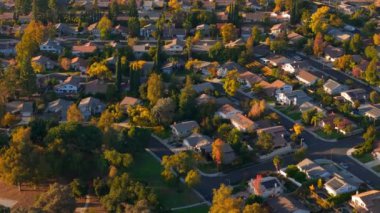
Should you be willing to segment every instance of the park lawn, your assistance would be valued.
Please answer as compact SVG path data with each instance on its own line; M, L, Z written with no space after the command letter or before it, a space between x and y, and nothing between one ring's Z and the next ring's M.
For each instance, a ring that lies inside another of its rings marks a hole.
M199 213L207 213L209 212L209 208L211 208L207 205L206 204L202 205L190 208L182 209L173 211L173 213L196 213L194 212Z
M166 183L161 176L162 167L158 161L152 156L147 152L142 152L135 156L133 165L128 169L130 175L137 180L147 184L154 190L157 196L159 201L165 208L169 209L193 204L198 203L202 201L198 196L183 184L181 183L177 186L171 186Z
M375 172L380 173L380 165L378 165L371 168L375 171Z
M367 153L359 157L357 156L353 156L361 162L364 163L366 163L374 160L372 155L370 154L372 153Z

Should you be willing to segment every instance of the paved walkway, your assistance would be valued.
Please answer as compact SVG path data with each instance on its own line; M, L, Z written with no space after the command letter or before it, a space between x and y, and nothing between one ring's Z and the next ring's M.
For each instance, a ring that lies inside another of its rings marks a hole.
M202 202L189 205L180 207L172 208L171 211L174 211L184 209L190 208L206 204L207 206L208 202L204 201L206 202Z

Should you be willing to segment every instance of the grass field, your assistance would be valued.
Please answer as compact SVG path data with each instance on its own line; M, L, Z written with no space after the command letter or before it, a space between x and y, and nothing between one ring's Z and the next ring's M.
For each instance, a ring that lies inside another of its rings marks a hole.
M203 201L199 197L183 184L179 184L179 186L172 186L167 184L160 175L162 170L160 163L152 156L148 152L144 152L137 155L134 159L134 164L128 170L131 176L137 180L147 184L152 187L156 194L160 202L165 208L169 209L193 204L198 203Z

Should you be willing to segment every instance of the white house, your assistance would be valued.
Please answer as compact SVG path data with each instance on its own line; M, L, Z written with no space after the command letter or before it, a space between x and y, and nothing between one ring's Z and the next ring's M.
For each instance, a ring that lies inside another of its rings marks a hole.
M297 79L303 84L307 86L310 86L317 82L318 79L319 78L309 72L305 71L306 70L301 70L296 76Z
M336 196L341 194L353 192L353 191L357 190L357 187L350 184L341 178L335 176L325 183L324 187L329 194L333 196Z
M70 76L63 82L55 86L54 89L57 94L74 94L78 93L79 87L80 82L81 80L79 76Z
M39 48L40 48L40 51L45 52L49 52L57 54L59 54L63 51L63 47L56 41L48 40L47 41L41 44Z
M296 105L298 106L304 103L305 102L312 100L306 93L301 90L295 90L288 93L278 93L276 96L277 102L283 105Z
M188 137L183 140L183 145L189 148L189 149L201 152L204 147L208 147L211 145L212 141L208 136L202 135L198 133L193 133Z
M339 94L340 93L348 89L349 88L345 85L339 83L331 79L330 79L326 81L326 82L323 86L324 91L328 94L333 95Z
M184 49L185 43L184 41L177 39L173 39L170 43L163 46L163 51L170 55L177 54L182 54Z
M364 102L367 98L367 92L363 89L359 88L357 89L353 89L344 91L340 93L343 98L347 101L353 104L356 102L354 101Z
M297 167L300 171L305 173L308 177L313 179L320 178L326 179L330 177L331 175L329 172L319 165L313 161L307 158L297 164Z
M273 197L279 196L279 195L283 194L283 187L281 183L276 177L272 177L270 176L262 178L258 176L256 179L251 179L248 184L249 186L249 191L253 194L260 196L264 198Z
M222 106L216 113L216 115L224 119L231 119L232 116L239 113L241 113L243 112L235 108L229 104L226 104Z
M371 190L369 191L364 192L360 193L357 192L357 193L351 197L351 200L350 205L358 212L364 212L375 213L379 212L380 208L380 191L378 190Z
M199 126L197 122L195 121L185 121L187 122L176 123L170 126L172 130L173 135L178 138L183 138L188 136L192 134L195 129L199 128Z

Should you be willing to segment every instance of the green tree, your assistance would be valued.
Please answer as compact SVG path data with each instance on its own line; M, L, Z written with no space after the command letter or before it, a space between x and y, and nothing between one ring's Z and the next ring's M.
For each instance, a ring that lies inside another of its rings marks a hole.
M223 87L227 94L231 96L234 96L237 90L239 89L240 85L239 80L238 82L239 74L237 71L238 70L232 70L228 72L225 78L224 84Z
M306 152L307 152L306 148L301 148L297 149L294 153L293 156L295 160L296 161L298 162L302 160L306 157Z
M155 73L153 73L149 76L148 80L147 85L147 98L150 102L151 105L154 105L163 95L164 86L162 80L161 81L161 76Z
M75 199L69 186L61 185L60 185L56 183L51 185L50 186L47 192L41 194L32 207L42 210L42 211L47 213L64 212L74 212L76 204Z
M75 197L84 197L82 196L86 195L87 191L88 191L88 187L87 187L86 183L78 179L74 179L70 184L70 185L72 192L73 193Z
M140 30L140 23L137 17L132 17L128 19L128 32L131 37L135 37L139 36Z
M114 150L105 150L104 153L104 159L105 159L112 165L120 168L121 167L126 168L130 166L133 162L133 158L131 154L125 153L119 153L118 151Z
M365 71L365 77L366 81L370 83L370 84L374 84L376 83L378 79L376 71L377 69L377 61L376 59L372 59L368 65Z
M179 112L182 118L189 118L192 116L195 109L195 97L196 93L193 87L192 81L190 76L187 76L184 88L181 91L179 97Z
M102 39L106 39L109 38L110 32L112 28L112 22L107 16L103 16L98 23L97 27L100 32L100 36Z
M362 45L360 34L356 33L357 34L354 34L350 41L349 46L350 46L350 50L354 53L358 53L359 52Z
M111 20L115 21L117 16L119 15L120 11L119 5L117 1L118 0L112 0L112 1L109 7L109 15Z
M167 125L172 123L175 115L176 105L172 98L160 98L154 106L151 111L152 116L156 119L158 123L162 124Z
M378 57L378 53L377 49L373 46L367 46L365 49L365 56L369 59L377 59Z
M138 17L138 12L137 5L135 0L128 0L128 15L131 17Z
M370 101L374 104L376 104L380 102L380 95L375 91L371 91L369 97Z
M297 24L298 20L299 22L300 17L299 0L290 0L291 4L290 11L290 23L293 25Z
M280 169L281 164L281 160L280 156L276 155L273 159L273 164L275 167L278 172Z
M223 44L222 43L218 41L219 42L216 42L211 48L210 46L209 52L209 56L212 60L223 61L225 58L224 53L225 49Z
M260 149L267 152L272 150L273 148L273 138L271 134L264 132L262 132L258 134L258 139L256 144L259 149Z
M228 23L226 24L225 24L221 27L220 32L224 43L227 43L236 39L237 36L236 31L236 27L232 23Z

